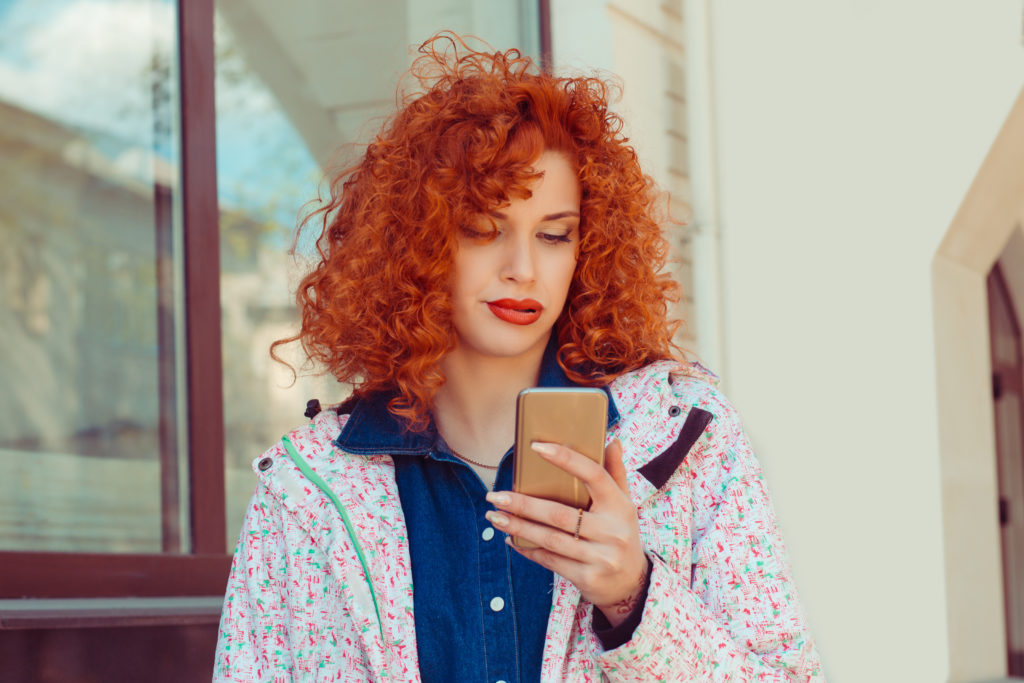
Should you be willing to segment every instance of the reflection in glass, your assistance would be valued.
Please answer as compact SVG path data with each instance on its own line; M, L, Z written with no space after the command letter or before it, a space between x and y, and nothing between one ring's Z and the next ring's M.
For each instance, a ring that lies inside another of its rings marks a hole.
M299 245L299 262L287 255L299 211L316 196L322 170L359 151L394 105L398 79L408 66L414 48L442 28L481 36L497 49L516 47L537 57L537 3L533 0L494 2L487 0L392 0L370 3L353 0L324 0L304 4L302 13L286 3L217 2L216 55L218 190L221 210L222 316L226 434L227 532L229 548L233 548L255 481L249 462L302 422L306 400L317 397L324 405L342 400L348 392L330 378L313 378L307 369L293 386L291 373L268 358L269 343L295 332L294 287L302 273L301 257L310 253L312 224ZM297 345L291 345L293 365L302 367Z
M177 191L175 4L153 0L80 2L21 0L0 5L0 387L0 550L40 550L134 552L182 551L182 514L177 419L174 198Z

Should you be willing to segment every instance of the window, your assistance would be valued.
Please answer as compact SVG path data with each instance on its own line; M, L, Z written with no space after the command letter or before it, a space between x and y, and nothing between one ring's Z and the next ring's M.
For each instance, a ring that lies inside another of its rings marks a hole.
M202 293L203 273L216 273L216 206L202 192L214 166L212 82L203 81L202 65L212 63L212 24L201 3L176 4L167 0L22 2L0 8L0 104L4 166L0 302L5 352L0 363L0 378L6 387L0 425L0 458L10 474L0 484L4 509L0 538L0 598L213 595L220 591L230 558L224 551L219 347L207 348L219 338L219 306Z
M315 236L312 223L294 258L288 255L300 209L315 196L323 170L356 154L394 106L396 83L408 66L414 46L443 28L486 36L497 49L517 46L536 55L536 4L523 2L409 0L402 2L359 3L333 2L316 5L316 11L295 15L293 7L279 3L216 2L217 180L221 222L220 274L227 507L227 544L233 548L253 486L252 460L302 422L307 399L317 398L325 405L345 399L345 389L330 378L316 377L303 370L297 344L282 350L300 373L294 386L290 370L268 358L269 343L294 333L298 322L292 294Z
M395 0L377 3L321 2L298 12L288 4L155 0L17 0L0 4L0 327L0 468L0 599L35 598L220 595L243 511L255 484L248 462L300 422L306 399L340 400L344 394L335 383L303 374L292 388L290 372L269 360L267 345L295 328L291 291L304 265L286 255L298 214L315 192L336 148L364 141L393 103L395 82L410 60L410 47L442 28L486 36L496 48L517 46L537 56L541 10L535 2Z

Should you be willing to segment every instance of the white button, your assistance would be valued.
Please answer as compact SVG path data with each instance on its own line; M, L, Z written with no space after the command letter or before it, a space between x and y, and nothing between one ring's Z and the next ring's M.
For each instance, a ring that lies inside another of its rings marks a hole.
M500 597L494 597L490 602L490 607L494 612L498 612L502 610L504 606L504 600Z
M487 528L482 531L482 537L484 541L490 541L494 536L494 529L490 527ZM503 683L499 681L498 683Z
M500 680L495 683L506 683L506 681L502 680Z

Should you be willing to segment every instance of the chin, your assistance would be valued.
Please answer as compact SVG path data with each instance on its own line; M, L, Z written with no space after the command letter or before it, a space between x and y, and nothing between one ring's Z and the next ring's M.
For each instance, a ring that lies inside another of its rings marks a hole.
M543 346L543 340L537 340L532 343L526 344L515 344L511 343L501 344L490 343L490 344L473 345L471 348L479 355L497 358L505 358L510 359L522 356L536 349L538 345Z
M465 338L460 336L460 344L477 355L499 358L516 358L545 347L549 336L548 332L540 333L524 334L528 330L514 330L510 332L519 334L510 334L509 330L500 330L475 338L471 337Z
M484 315L468 315L461 319L457 314L454 323L459 347L467 352L480 357L486 357L511 359L537 351L539 346L541 354L552 332L557 318L546 320L546 316L529 325L517 326L494 318L489 311Z

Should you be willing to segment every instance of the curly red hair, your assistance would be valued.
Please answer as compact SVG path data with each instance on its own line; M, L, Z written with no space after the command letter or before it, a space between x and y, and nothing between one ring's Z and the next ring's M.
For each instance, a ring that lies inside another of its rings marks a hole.
M622 120L607 107L612 86L597 77L553 77L516 50L491 53L473 50L459 37L445 32L423 43L409 73L423 86L387 122L358 163L332 176L330 198L312 216L323 222L317 246L320 261L301 282L296 295L303 323L295 336L277 341L272 347L298 340L311 360L321 363L340 381L354 383L357 396L388 390L397 394L388 407L414 430L426 428L434 395L445 379L438 363L455 345L449 285L458 227L475 224L479 216L509 203L510 196L529 197L528 186L536 176L530 167L545 149L564 152L578 171L581 188L580 256L564 310L556 324L559 363L572 381L596 387L654 360L674 357L672 336L679 323L668 319L668 303L678 300L678 285L663 271L668 249L655 209L657 192L622 132Z

